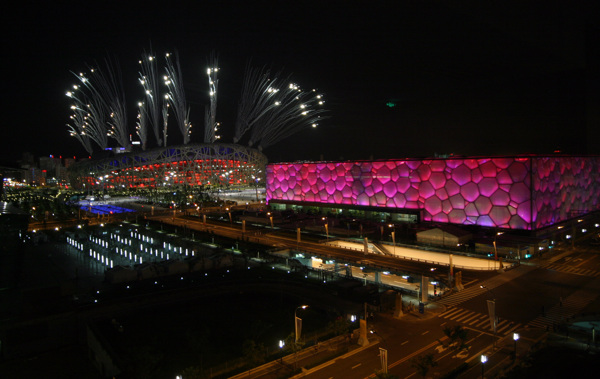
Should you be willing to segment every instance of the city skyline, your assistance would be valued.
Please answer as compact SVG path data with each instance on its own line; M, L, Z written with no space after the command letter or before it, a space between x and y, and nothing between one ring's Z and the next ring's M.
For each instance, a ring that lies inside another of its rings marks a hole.
M329 118L317 128L303 131L264 150L270 161L402 158L453 153L458 155L549 154L556 150L574 154L600 154L598 139L598 72L592 65L599 60L592 47L599 37L585 6L552 5L544 9L522 5L513 7L509 4L490 6L460 4L431 7L401 4L327 3L301 2L283 7L271 2L244 4L228 2L165 8L135 6L51 5L37 1L12 13L4 23L9 69L8 85L2 95L8 111L7 137L2 144L1 162L17 161L26 150L36 155L88 156L84 148L68 134L69 102L64 93L73 83L73 74L109 56L116 57L123 72L130 133L135 136L136 103L143 99L143 91L137 82L138 60L150 48L158 53L179 52L194 131L190 142L202 142L204 109L209 103L205 74L210 52L218 53L220 70L219 119L223 132L222 142L232 142L236 107L246 62L284 70L305 87L316 87L327 95ZM173 144L181 143L172 129Z

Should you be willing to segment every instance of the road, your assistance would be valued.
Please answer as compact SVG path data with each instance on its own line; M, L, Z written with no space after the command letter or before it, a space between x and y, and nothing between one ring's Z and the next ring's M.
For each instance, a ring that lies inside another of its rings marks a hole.
M568 328L568 321L583 314L600 314L600 277L596 274L600 267L600 251L592 244L584 242L575 248L558 249L529 265L523 265L518 268L482 281L464 290L432 304L432 310L417 318L411 314L397 320L388 315L378 315L368 328L377 330L377 335L369 347L329 362L321 368L310 370L307 376L313 378L363 378L374 377L375 371L381 369L379 347L388 350L388 368L390 373L406 379L420 376L413 364L413 358L431 354L437 365L431 368L427 376L442 376L458 368L463 368L460 378L482 378L482 369L485 376L495 376L500 371L508 370L515 362L514 354L516 350L517 361L556 328ZM468 351L458 352L445 346L448 341L442 329L459 325L467 331ZM497 319L496 334L493 330L487 307L488 301L494 301ZM481 364L481 355L487 355L487 363ZM519 333L518 342L513 339L513 333Z

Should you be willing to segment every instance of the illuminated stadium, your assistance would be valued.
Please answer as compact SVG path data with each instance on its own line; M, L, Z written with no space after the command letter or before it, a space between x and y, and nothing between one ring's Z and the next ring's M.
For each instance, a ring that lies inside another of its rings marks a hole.
M418 159L336 162L309 162L268 164L266 171L266 199L272 207L315 206L335 211L350 210L382 214L390 221L408 220L482 226L506 229L535 230L600 210L600 157L548 156L519 156L515 157L468 157L440 159Z
M73 187L79 189L141 188L146 187L154 188L167 186L186 185L192 186L201 185L247 186L252 185L258 181L264 182L264 170L268 158L258 150L234 144L212 144L191 144L154 149L141 152L127 153L103 159L78 162L69 169L70 180Z

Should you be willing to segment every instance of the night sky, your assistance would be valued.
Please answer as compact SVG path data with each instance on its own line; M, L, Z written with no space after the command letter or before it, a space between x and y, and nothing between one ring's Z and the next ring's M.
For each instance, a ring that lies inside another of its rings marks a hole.
M86 156L85 150L67 131L71 105L64 93L76 82L71 72L79 72L109 56L116 57L122 70L132 134L139 100L143 100L143 92L136 79L142 52L152 49L157 55L177 51L180 57L188 102L195 131L191 142L202 142L204 109L208 101L206 71L208 55L214 50L219 56L219 97L217 118L222 124L223 142L231 142L236 109L246 62L283 69L305 89L316 88L325 93L330 116L316 129L310 128L264 151L271 161L363 159L426 157L436 154L489 155L561 152L579 154L600 154L599 19L586 2L463 1L424 6L422 2L338 1L307 2L299 1L234 1L140 2L79 2L19 1L3 12L3 113L0 164L17 161L26 150L36 155ZM168 136L171 144L182 142L174 127Z

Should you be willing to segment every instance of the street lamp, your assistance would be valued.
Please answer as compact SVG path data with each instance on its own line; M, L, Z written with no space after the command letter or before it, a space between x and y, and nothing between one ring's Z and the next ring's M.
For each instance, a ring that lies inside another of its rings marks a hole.
M482 379L484 378L484 366L487 361L487 356L485 355L481 355L481 359L482 375Z
M301 328L301 319L297 317L297 311L300 309L304 309L308 308L308 305L301 305L295 309L294 315L295 329L295 341L297 344L300 338Z
M381 363L382 368L382 372L386 374L388 373L388 350L380 347L379 350L379 355ZM371 329L369 332L378 336L385 342L385 338L378 333L374 330Z
M519 333L515 333L517 332L513 333L514 347L514 356L516 360L517 354L517 341L518 341L520 337Z
M428 303L429 299L429 281L430 275L433 275L436 270L436 268L429 268L429 270L428 271L432 274L428 274L427 271L422 272L421 277L421 284L419 290L419 304L424 303L422 304Z

